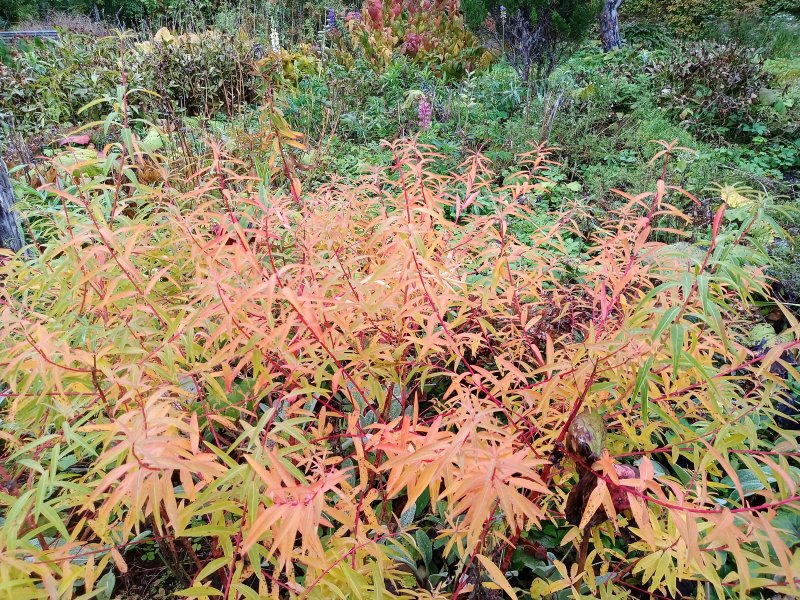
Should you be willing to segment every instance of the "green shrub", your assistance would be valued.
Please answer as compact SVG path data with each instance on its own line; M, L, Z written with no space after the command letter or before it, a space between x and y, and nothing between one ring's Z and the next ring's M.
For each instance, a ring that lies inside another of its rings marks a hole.
M716 21L733 19L745 14L756 14L763 4L765 0L626 0L622 6L623 11L629 15L641 16L661 22L666 21L680 36L696 36L706 31Z
M671 27L666 23L662 21L645 20L636 18L638 19L626 19L620 23L621 36L627 46L640 47L651 49L658 49L662 50L671 48L675 42L675 35Z
M780 59L791 59L797 57L800 46L800 21L784 13L760 18L755 18L748 16L732 21L726 28L709 32L711 36L725 42L733 41L738 44L753 48L758 48L760 52L765 58Z
M97 108L88 110L79 117L78 112L82 107L96 98L111 95L121 80L121 73L119 64L120 40L116 38L96 38L65 33L58 42L38 40L18 43L11 52L8 66L0 65L0 120L27 133L40 131L50 126L74 124L78 118L88 120L101 117ZM131 74L132 82L135 86L136 74Z
M754 51L731 44L702 42L684 45L656 67L656 76L661 89L660 102L676 120L689 126L693 132L704 139L734 137L742 132L742 127L754 121L754 111L760 90L768 84L768 78L763 70L763 60Z
M158 31L152 41L137 44L132 68L141 72L150 88L180 111L190 115L200 115L211 116L220 111L231 114L238 108L254 99L258 88L258 79L256 75L256 56L253 43L248 37L242 35L232 36L214 30L199 34L172 35L166 28Z
M210 32L200 35L174 36L163 30L151 41L135 44L127 37L96 37L64 33L59 41L20 42L11 49L4 64L0 63L0 118L6 132L12 127L24 135L39 134L51 128L66 128L101 119L106 108L98 104L80 110L98 98L114 97L123 80L120 52L124 51L126 84L129 90L144 89L154 93L130 95L130 108L139 115L161 117L175 113L210 116L222 111L230 115L257 97L260 83L255 67L257 60L253 41L246 37Z
M764 7L765 11L773 14L783 12L797 15L800 14L800 0L768 0Z

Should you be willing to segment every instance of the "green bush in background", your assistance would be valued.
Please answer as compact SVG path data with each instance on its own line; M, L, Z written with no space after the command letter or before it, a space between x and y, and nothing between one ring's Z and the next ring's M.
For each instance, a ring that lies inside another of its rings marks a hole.
M720 21L732 21L745 16L753 17L763 13L772 14L781 12L800 13L800 0L625 0L622 5L623 17L643 17L668 23L679 35L695 36L709 31Z

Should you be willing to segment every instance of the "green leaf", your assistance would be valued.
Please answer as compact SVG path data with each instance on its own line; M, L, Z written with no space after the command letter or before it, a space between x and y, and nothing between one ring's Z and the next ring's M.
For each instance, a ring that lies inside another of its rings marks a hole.
M229 558L225 556L223 556L209 562L209 563L205 565L203 569L195 576L195 580L200 581L208 577L215 572L220 568L225 565L231 562Z
M667 310L662 317L652 335L652 340L657 340L661 334L672 322L680 312L682 308L681 306L676 306Z
M352 569L348 565L343 564L342 572L349 585L349 591L359 600L364 600L364 596L362 590L367 586L363 576Z
M416 505L412 505L402 513L399 520L401 527L406 528L410 526L414 519L416 512Z
M240 583L232 585L232 588L242 594L246 600L262 600L262 596L261 596L254 590L248 586Z
M378 562L372 562L371 567L372 576L374 591L374 600L382 600L384 597L385 586L384 588L384 577Z
M647 382L653 362L653 357L649 357L638 373L633 392L632 398L635 402L641 394L642 402L642 417L644 422L647 423L648 419L648 389Z
M670 332L672 347L672 357L673 374L676 379L679 369L680 359L683 351L684 335L684 327L680 324L671 325Z
M673 462L672 468L683 485L688 485L692 479L692 475L679 465L674 463Z
M47 520L65 539L69 539L70 535L63 521L55 510L48 504L46 503L39 506L39 511Z
M417 545L426 567L429 571L432 561L432 554L433 550L431 541L427 534L420 529L415 532L415 538Z
M133 137L133 131L129 128L123 128L120 132L120 136L126 150L129 156L135 156L134 148Z
M795 544L800 537L800 513L789 511L791 510L779 510L777 515L772 520L772 524L779 532L780 537L786 542L790 544Z
M96 582L95 589L97 600L111 600L116 581L115 575L113 569L104 575Z
M754 473L749 469L742 469L735 471L745 497L749 496L757 492L765 490L767 487L760 477ZM740 501L739 492L735 488L734 482L730 476L726 476L720 482L729 487L734 488L730 495L731 500L736 502ZM766 479L770 483L774 482L775 478L770 476Z

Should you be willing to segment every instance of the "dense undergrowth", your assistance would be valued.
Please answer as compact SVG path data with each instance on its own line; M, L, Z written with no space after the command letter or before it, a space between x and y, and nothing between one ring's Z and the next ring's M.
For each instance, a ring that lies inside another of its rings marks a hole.
M505 59L495 37L467 31L453 3L435 2L419 13L402 1L371 2L360 12L330 11L323 32L296 46L273 20L265 34L220 28L204 32L63 36L60 42L23 43L2 54L0 95L5 157L10 164L28 246L17 255L0 250L0 592L6 598L352 598L780 598L800 595L799 339L796 234L798 147L797 25L789 16L731 23L727 33L700 40L642 20L625 27L626 48L605 54L588 41L563 60L546 81L527 81ZM700 0L668 14L696 35ZM643 15L654 9L644 0L630 4Z

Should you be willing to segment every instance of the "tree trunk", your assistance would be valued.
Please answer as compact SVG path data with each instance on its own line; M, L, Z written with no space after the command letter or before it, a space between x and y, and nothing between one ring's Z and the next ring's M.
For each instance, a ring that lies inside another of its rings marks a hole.
M19 223L13 208L14 204L14 197L8 172L4 162L0 158L0 248L5 248L17 252L24 246L24 240L19 227Z
M621 47L622 45L619 30L619 23L618 12L623 0L605 0L604 5L599 17L600 32L602 44L604 51L610 51Z

